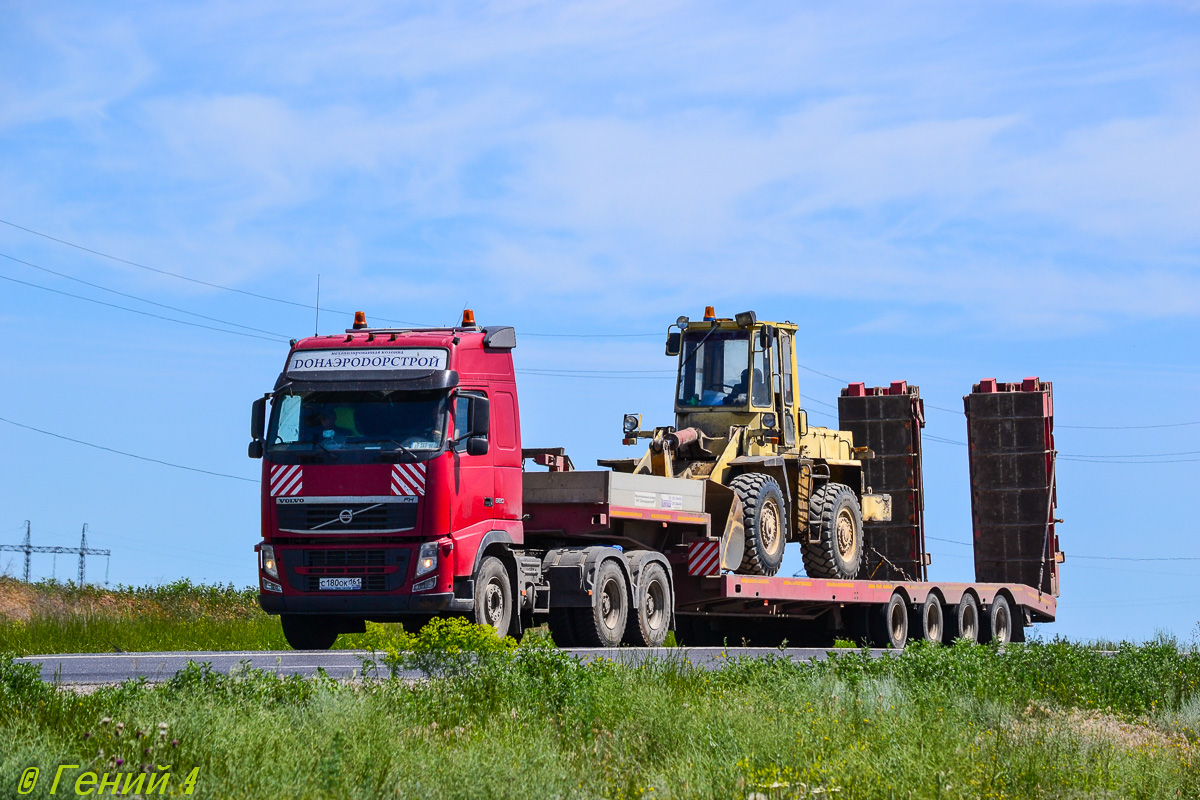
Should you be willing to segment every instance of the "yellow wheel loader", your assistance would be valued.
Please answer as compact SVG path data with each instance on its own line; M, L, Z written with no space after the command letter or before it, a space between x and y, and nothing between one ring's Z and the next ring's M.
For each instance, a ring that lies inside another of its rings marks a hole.
M850 432L810 426L800 403L796 364L796 324L759 321L754 311L739 313L733 319L717 318L711 306L699 322L681 316L667 330L666 355L678 358L674 425L642 431L640 414L624 415L624 444L649 439L647 451L639 458L600 461L600 465L619 471L705 481L705 507L721 537L721 567L740 573L770 576L780 570L786 542L801 542L805 569L810 577L855 579L864 563L863 520L890 520L890 498L863 485L862 459L873 455L865 448L856 448Z

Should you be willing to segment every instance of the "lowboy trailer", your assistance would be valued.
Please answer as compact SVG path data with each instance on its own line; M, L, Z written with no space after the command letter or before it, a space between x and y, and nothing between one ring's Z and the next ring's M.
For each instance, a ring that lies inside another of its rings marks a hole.
M251 457L262 458L262 541L257 545L261 607L280 617L289 643L297 649L328 649L339 633L364 630L366 620L418 624L436 615L463 615L511 636L546 621L560 646L662 645L671 629L682 644L828 643L837 635L899 648L910 638L1019 641L1028 623L1054 621L1061 555L1055 530L1051 385L1031 378L1017 385L983 381L966 397L977 582L951 583L927 581L919 444L924 411L916 387L849 385L839 400L840 431L809 430L799 406L790 328L712 319L723 343L698 367L675 338L681 381L727 388L740 369L747 386L702 400L699 390L685 410L694 425L708 403L735 422L741 412L754 422L731 427L717 455L705 447L714 438L660 427L646 457L603 470L577 471L563 448L522 448L512 351L517 341L512 327L477 327L469 311L459 327L431 329L369 329L361 312L346 333L294 341L274 390L253 403ZM855 577L777 577L770 555L788 539L839 555L840 568L855 564ZM835 491L841 492L836 516L820 520ZM626 442L638 436L627 415ZM790 439L776 418L791 418ZM686 459L686 478L672 471ZM726 485L710 479L718 468Z

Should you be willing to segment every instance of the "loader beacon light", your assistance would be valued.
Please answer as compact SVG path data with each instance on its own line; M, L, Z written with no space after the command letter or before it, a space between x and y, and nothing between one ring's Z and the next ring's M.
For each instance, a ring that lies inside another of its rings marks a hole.
M263 545L260 552L262 569L269 575L277 579L279 576L274 552L272 545Z
M415 575L420 576L437 569L438 559L438 546L436 542L427 542L422 544L419 550Z
M367 328L367 323L365 313L364 311L356 311L354 318L353 329L357 330Z
M476 325L474 314L472 309L464 309L462 316L462 327L475 327Z
M715 310L714 306L706 306L704 316L704 321L716 321Z

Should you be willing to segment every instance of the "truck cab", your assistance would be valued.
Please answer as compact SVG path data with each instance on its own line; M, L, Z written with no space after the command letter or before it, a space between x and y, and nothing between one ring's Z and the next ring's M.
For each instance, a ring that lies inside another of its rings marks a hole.
M478 328L470 317L457 327L438 329L368 328L361 312L346 333L295 340L273 390L254 403L250 456L262 458L260 573L260 604L266 612L280 615L288 641L297 647L328 647L338 633L364 630L365 620L395 621L450 612L475 615L480 622L507 623L486 618L489 592L511 592L514 565L509 549L522 544L521 444L517 395L511 351L517 342L512 327ZM482 559L491 554L507 574L484 586L475 585ZM511 615L511 596L503 609Z

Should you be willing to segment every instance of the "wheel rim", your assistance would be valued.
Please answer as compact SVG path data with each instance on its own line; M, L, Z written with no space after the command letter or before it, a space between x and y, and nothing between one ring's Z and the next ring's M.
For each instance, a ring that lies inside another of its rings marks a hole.
M1008 610L1005 606L1001 605L993 608L994 624L995 632L994 637L997 642L1001 644L1009 643L1010 635L1010 619L1008 614Z
M903 603L896 603L891 606L889 618L890 630L892 643L898 647L902 646L906 637L905 622L906 610Z
M609 578L604 584L601 594L600 603L601 620L608 629L613 630L617 628L620 620L621 600L619 592L619 587L615 579Z
M654 580L649 585L645 594L645 616L648 627L656 631L664 625L666 616L665 591L663 586L658 580Z
M926 638L931 641L940 641L941 637L941 628L939 610L935 605L929 605L926 609L925 620Z
M484 596L484 614L487 624L498 628L504 613L504 601L503 590L497 580L492 580L486 585Z
M977 617L974 605L967 605L963 610L961 617L962 622L961 627L961 636L975 641L978 641L977 630Z
M836 527L837 547L839 554L844 562L850 562L856 557L858 546L856 534L856 528L853 515L848 509L842 508L838 514Z
M763 506L760 517L759 537L764 549L768 552L775 552L782 540L779 508L773 500L768 500Z

